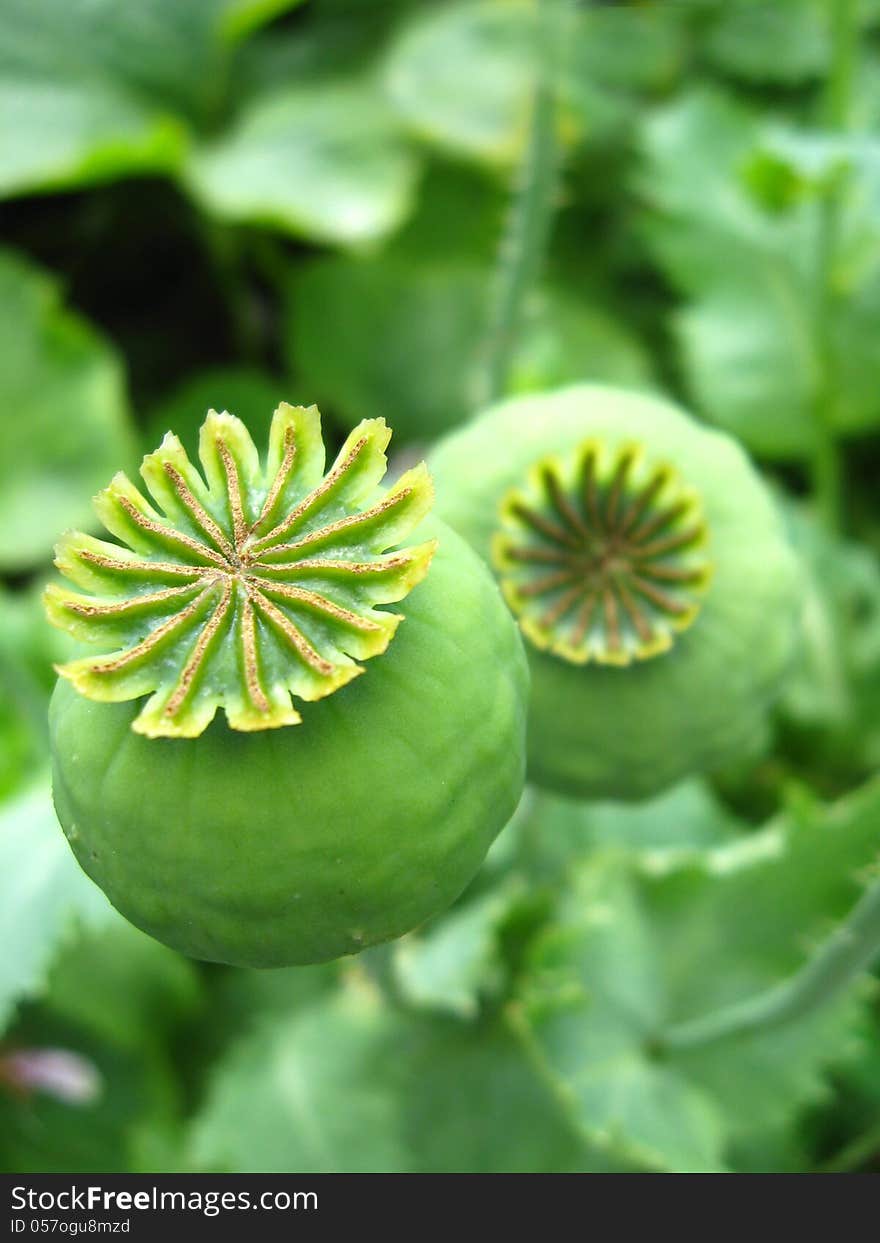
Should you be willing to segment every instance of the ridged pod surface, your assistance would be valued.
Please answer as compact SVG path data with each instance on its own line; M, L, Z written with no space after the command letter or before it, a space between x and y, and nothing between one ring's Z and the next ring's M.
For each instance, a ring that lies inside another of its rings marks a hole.
M582 385L502 402L441 442L430 459L439 515L463 535L493 570L526 637L532 676L528 748L530 777L538 783L580 797L646 798L689 773L711 769L748 754L762 734L766 708L788 664L794 642L799 575L769 493L737 443L725 435L701 425L666 400L599 386Z
M195 957L252 967L324 961L402 934L448 905L466 885L517 802L523 783L527 668L519 637L489 573L455 532L424 515L431 502L430 480L421 466L382 491L388 431L380 420L356 428L326 475L317 411L283 405L276 414L265 464L238 419L211 413L203 428L200 475L171 436L141 469L155 505L121 475L97 498L96 509L120 544L71 533L58 546L58 566L90 595L53 585L46 594L50 618L79 637L110 649L63 665L50 712L56 810L77 859L126 917L162 941ZM387 612L380 605L403 600L401 613ZM400 544L418 526L416 544Z

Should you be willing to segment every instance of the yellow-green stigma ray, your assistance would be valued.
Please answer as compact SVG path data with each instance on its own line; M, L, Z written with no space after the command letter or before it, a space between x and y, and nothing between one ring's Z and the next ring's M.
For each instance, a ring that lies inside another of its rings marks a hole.
M148 560L135 557L123 558L106 556L87 549L75 550L75 555L88 564L100 569L111 571L115 575L123 575L152 577L161 576L184 577L195 580L207 573L214 573L207 567L186 565L156 560ZM61 564L56 560L57 568L62 568Z
M223 557L230 560L234 555L234 549L219 527L194 496L177 469L171 463L165 462L164 469L180 501L202 532L209 537Z
M317 488L300 502L269 534L260 538L253 546L255 552L272 543L276 542L307 514L315 509L325 497L354 465L361 453L368 443L368 438L362 437L354 446L342 461L338 461Z
M293 428L287 427L284 432L283 451L282 461L264 501L258 517L253 528L254 533L259 530L262 524L270 519L280 501L281 495L288 482L294 464L296 453L296 442Z
M164 709L165 716L172 717L178 713L187 697L192 686L203 666L212 640L220 629L227 615L232 597L232 588L230 578L223 580L223 593L220 601L201 630L193 650Z
M213 584L209 584L189 605L152 630L143 640L115 656L98 659L89 663L91 674L102 676L117 673L138 662L143 658L151 655L160 644L178 631L182 630L194 618L205 601ZM60 666L58 670L62 674L68 666Z
M370 509L338 519L327 525L303 534L298 540L268 548L264 539L254 548L264 557L270 553L284 555L315 545L330 541L334 537L366 525L396 509L402 508L411 495L411 489L402 489L396 495L387 497Z
M76 659L57 668L83 695L110 703L150 696L131 728L150 737L194 737L204 730L221 707L232 729L259 730L301 722L293 698L310 702L329 695L365 671L359 661L381 654L391 641L402 616L376 607L401 600L427 574L435 544L400 547L431 506L433 489L423 466L408 472L388 493L381 489L389 431L382 420L366 420L352 435L332 468L322 476L323 451L318 410L282 404L273 417L268 458L261 461L244 425L230 414L209 412L200 437L201 475L173 436L145 460L142 472L151 500L121 474L96 498L96 509L118 544L71 532L58 543L56 565L80 592L52 584L44 597L49 620L82 640L116 647L102 655Z
M150 518L139 510L126 495L115 495L114 499L136 526L147 536L157 537L159 541L185 548L194 555L222 568L227 564L223 553L210 548L182 532L176 530L170 526Z
M428 545L422 545L404 553L387 557L379 557L369 562L317 557L294 561L273 563L258 561L251 562L252 569L265 572L264 577L270 582L269 574L287 574L303 576L318 574L340 572L360 576L374 576L391 574L399 570L408 569L416 563L418 554L423 554Z
M507 600L527 637L537 646L574 663L594 662L621 667L668 652L682 631L695 621L712 574L707 551L709 533L698 494L667 464L651 464L640 446L631 444L610 451L599 441L588 441L570 461L547 460L537 464L521 488L512 489L502 501L499 528L493 541L493 558Z
M217 447L225 472L230 513L232 518L235 556L239 558L246 536L250 533L245 519L240 481L236 464L224 440L218 438Z
M65 592L61 589L55 589L54 585L47 589L47 599L56 607L78 617L89 620L101 618L109 620L124 616L138 610L150 610L169 603L175 603L199 590L199 579L192 583L112 601L99 601Z
M382 628L375 622L328 600L318 593L292 585L283 583L263 584L263 592L267 595L273 595L306 605L324 616L331 618L351 627L365 631L377 631Z
M241 633L246 686L248 697L257 711L265 714L270 711L270 705L261 683L257 647L254 610L250 598L246 597L242 606Z

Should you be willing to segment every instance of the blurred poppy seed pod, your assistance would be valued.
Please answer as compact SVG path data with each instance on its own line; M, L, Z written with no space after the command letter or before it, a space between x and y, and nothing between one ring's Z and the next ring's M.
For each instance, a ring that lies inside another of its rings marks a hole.
M763 733L764 714L789 662L796 632L799 573L767 489L738 445L730 437L701 425L666 400L600 386L582 385L501 402L440 443L431 459L439 512L490 565L526 638L532 677L528 748L530 777L537 783L580 797L647 798L688 774L712 769L749 753Z

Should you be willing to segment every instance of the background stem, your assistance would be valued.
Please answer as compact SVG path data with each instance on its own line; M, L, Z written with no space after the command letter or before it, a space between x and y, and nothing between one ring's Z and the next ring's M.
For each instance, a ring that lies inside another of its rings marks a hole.
M876 879L863 895L846 920L839 925L820 949L791 979L753 998L672 1028L661 1037L660 1046L665 1051L678 1051L700 1047L721 1040L778 1027L803 1017L834 1000L880 957L880 879Z
M558 88L561 52L565 42L569 9L568 0L540 0L537 27L539 45L536 61L536 81L528 138L500 251L484 381L484 392L480 394L480 404L498 399L506 392L513 359L522 323L525 300L540 271L552 223L558 154L556 130Z
M837 297L834 276L835 256L839 238L841 209L847 188L846 175L836 176L825 193L820 209L817 252L815 321L817 358L819 374L813 405L815 443L812 460L813 487L818 506L828 527L832 530L840 529L842 514L842 468L840 451L835 436L835 409L837 401L837 371L833 325ZM849 126L853 91L853 77L858 41L858 0L831 0L832 58L823 103L823 123L830 133L844 133Z

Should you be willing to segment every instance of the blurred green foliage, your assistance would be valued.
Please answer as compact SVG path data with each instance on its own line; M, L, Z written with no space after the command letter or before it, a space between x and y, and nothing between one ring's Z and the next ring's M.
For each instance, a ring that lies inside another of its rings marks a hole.
M880 143L880 4L855 3L855 48L842 65L826 0L683 0L663 4L577 5L558 81L560 163L550 250L525 303L508 385L517 392L588 378L668 392L741 439L772 480L804 566L803 643L759 758L748 768L685 784L646 806L580 805L530 790L470 890L448 914L398 943L332 966L257 974L188 962L129 927L79 871L53 818L46 767L45 710L62 641L42 626L38 596L60 531L89 522L88 497L173 427L190 447L208 405L239 413L260 436L278 399L318 403L339 433L364 416L385 415L408 455L469 416L481 398L505 220L527 140L536 56L537 6L525 0L187 0L0 0L0 219L0 894L0 1024L0 1167L10 1170L791 1170L879 1168L880 1014L870 979L801 1024L685 1054L660 1055L659 1030L784 979L849 908L880 856ZM829 525L816 456L832 454L842 481L839 523Z

